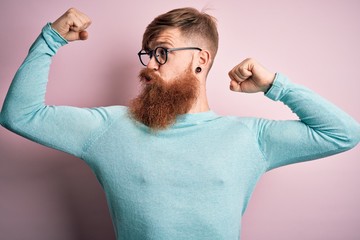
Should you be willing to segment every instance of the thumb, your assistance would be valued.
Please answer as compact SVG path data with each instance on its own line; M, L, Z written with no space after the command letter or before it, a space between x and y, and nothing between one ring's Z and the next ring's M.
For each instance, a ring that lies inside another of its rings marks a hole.
M89 35L87 31L81 31L79 34L79 39L82 40L87 40Z
M87 31L83 31L77 32L79 31L74 31L70 30L66 35L65 38L69 41L84 40L88 39L88 35L89 35Z
M241 85L240 86L239 82L232 80L230 82L230 90L236 92L242 92Z

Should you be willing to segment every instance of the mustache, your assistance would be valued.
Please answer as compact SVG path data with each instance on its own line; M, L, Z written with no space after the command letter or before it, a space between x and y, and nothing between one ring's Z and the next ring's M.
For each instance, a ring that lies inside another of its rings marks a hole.
M145 68L141 70L138 76L139 79L141 83L145 83L154 80L152 81L159 79L160 79L160 75L159 77L155 72L155 70L147 68Z

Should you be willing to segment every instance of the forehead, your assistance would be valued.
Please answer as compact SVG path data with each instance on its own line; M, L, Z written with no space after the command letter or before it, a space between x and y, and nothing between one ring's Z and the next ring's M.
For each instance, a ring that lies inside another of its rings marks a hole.
M167 29L162 31L154 40L149 43L149 47L152 49L158 46L161 46L178 47L184 44L186 39L183 37L180 30L176 28L170 28L172 29Z

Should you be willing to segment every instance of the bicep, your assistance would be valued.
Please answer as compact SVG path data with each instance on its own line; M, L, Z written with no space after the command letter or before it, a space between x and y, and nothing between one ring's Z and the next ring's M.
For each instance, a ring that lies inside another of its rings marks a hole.
M106 108L95 108L91 109L62 106L45 106L15 122L4 126L11 130L31 140L49 147L63 151L79 157L81 157L84 147L90 139L94 137L99 132L108 125L111 120L111 112Z
M282 121L277 121L263 120L262 126L259 133L259 144L268 163L268 170L282 166L295 163L317 159L341 152L347 149L341 145L342 139L338 139L334 136L329 136L329 135L310 127L301 121L292 120Z

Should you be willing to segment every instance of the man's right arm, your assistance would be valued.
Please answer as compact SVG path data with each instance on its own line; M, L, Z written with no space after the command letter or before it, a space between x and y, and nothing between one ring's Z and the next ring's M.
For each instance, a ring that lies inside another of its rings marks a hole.
M45 105L45 95L51 61L52 57L60 47L66 44L68 40L82 39L80 35L84 36L84 28L76 28L77 24L68 20L63 25L69 24L68 30L73 33L69 35L61 35L61 33L56 31L48 24L43 28L42 32L30 49L28 55L21 66L18 70L9 89L1 113L0 124L12 131L41 144L67 152L79 157L82 155L84 148L89 140L95 137L97 133L101 132L108 126L115 109L114 107L90 109L60 106L49 106ZM59 26L54 21L53 26ZM78 31L76 36L74 28ZM65 20L63 15L60 19Z

